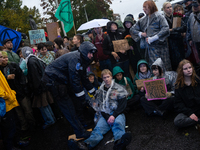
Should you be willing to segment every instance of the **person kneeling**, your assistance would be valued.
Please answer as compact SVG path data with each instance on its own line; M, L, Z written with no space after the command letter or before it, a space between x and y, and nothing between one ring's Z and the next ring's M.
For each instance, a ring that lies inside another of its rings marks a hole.
M93 103L93 108L97 111L101 112L101 116L98 119L98 121L96 125L89 138L82 142L77 142L73 140L68 140L68 144L71 149L85 149L85 150L94 148L103 138L104 133L105 135L111 128L113 133L115 141L114 146L114 150L121 150L125 148L130 143L131 139L131 133L126 133L125 130L125 116L122 112L126 109L127 101L126 96L128 95L127 91L120 85L116 83L112 79L112 73L107 69L106 69L102 71L101 75L104 81L95 95L95 99L91 100L92 105Z

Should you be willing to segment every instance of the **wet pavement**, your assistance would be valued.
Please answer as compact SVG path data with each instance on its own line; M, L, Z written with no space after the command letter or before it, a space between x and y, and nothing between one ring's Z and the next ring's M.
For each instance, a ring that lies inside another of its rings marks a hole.
M130 144L127 148L129 150L169 150L167 149L174 150L199 150L200 144L200 135L198 131L195 127L191 127L183 129L179 129L174 126L173 120L176 115L175 113L171 113L164 119L160 117L149 117L145 114L143 108L136 109L138 110L133 110L127 114L127 121L128 131L131 131L132 135L132 140ZM30 145L22 150L68 150L67 142L69 134L70 135L74 133L72 128L66 119L58 120L54 125L49 128L44 130L40 129L35 130L31 138ZM93 150L113 150L113 142L105 145L105 143L113 138L111 130L104 137L104 138Z

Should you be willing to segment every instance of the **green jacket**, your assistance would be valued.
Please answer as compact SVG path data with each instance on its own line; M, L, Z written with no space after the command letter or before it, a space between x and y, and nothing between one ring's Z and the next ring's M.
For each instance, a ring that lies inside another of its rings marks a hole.
M115 75L119 73L125 74L124 73L124 71L118 66L117 66L113 68L113 76L115 80L115 82L121 85L126 86L125 79L123 78L126 78L127 82L129 85L132 91L132 94L127 98L128 100L132 98L134 96L135 92L135 90L133 84L130 79L131 78L125 77L123 75L123 77L120 81L115 78Z
M6 52L7 52L9 62L14 62L18 64L19 64L20 60L19 56L15 53L11 51L7 50Z
M139 92L137 88L136 82L135 81L139 79L140 79L139 76L139 65L142 64L147 64L148 68L149 71L150 69L150 68L146 60L141 59L141 60L138 61L137 66L137 72L134 78L133 83L134 88L137 93ZM150 76L153 77L153 74Z

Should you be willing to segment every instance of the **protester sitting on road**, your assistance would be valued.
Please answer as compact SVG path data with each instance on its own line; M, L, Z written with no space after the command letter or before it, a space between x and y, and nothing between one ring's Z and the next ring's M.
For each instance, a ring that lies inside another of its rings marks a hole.
M175 117L174 122L175 126L180 127L186 127L198 124L199 123L200 111L200 78L197 76L193 66L191 62L187 60L183 59L179 64L177 71L178 74L176 84L175 94L174 107L175 109L179 114Z
M104 133L105 135L111 128L113 133L115 142L114 145L113 149L116 150L123 150L131 141L131 133L126 133L125 130L125 116L123 113L126 107L127 102L126 97L128 94L126 90L120 85L116 83L115 82L112 78L112 74L108 69L104 69L101 74L104 82L101 84L100 89L96 92L95 99L96 100L91 101L92 105L93 105L95 110L101 112L101 115L97 123L97 124L92 132L90 137L83 142L77 142L73 140L68 140L68 145L71 149L75 149L79 150L83 149L86 150L94 148L103 138Z
M136 80L144 79L148 79L154 76L153 75L151 72L151 70L147 62L145 61L147 60L140 60L139 62L138 60L137 67L137 72L134 78L133 84L136 91L138 93L140 97L145 96L145 91L144 87L141 87L139 90L138 92L138 88L136 84Z
M161 100L153 100L149 101L147 100L148 96L146 93L145 97L142 97L141 100L141 104L143 107L145 111L148 115L155 115L162 116L166 115L166 111L169 110L173 109L173 100L174 95L175 85L177 74L176 72L172 71L166 71L164 65L164 64L161 59L162 58L158 58L153 64L151 68L153 72L154 76L153 78L154 80L156 79L165 78L165 82L167 89L167 91L166 95L167 99Z
M80 34L76 34L73 38L73 42L74 46L75 47L71 48L71 52L72 51L78 50L81 44L82 42L83 44L84 39L83 41L83 36Z
M124 71L118 66L117 66L113 68L113 77L115 82L121 85L127 90L128 94L127 99L127 103L126 112L128 112L133 106L138 104L140 99L141 98L137 95L136 97L135 93L136 95L136 92L134 88L133 84L130 79L130 78L124 76Z

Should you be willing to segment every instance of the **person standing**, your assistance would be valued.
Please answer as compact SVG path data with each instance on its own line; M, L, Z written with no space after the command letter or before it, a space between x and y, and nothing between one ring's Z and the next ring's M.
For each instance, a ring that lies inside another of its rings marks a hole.
M112 21L111 21L107 23L107 31L108 35L106 37L103 42L103 50L104 54L109 55L110 55L110 59L112 64L112 68L114 68L116 66L120 66L124 71L124 75L128 77L130 77L129 68L129 63L128 52L124 50L120 50L120 52L115 52L114 49L113 44L112 42L114 41L123 39L123 38L122 34L118 31L118 24L116 22Z
M199 59L200 57L200 30L199 31L200 25L200 6L197 2L197 0L194 0L192 4L193 12L192 14L191 12L190 18L189 16L187 27L187 31L186 38L190 45L190 46L194 45L198 53Z
M172 10L172 6L170 2L166 2L163 4L163 8L165 15L165 17L168 23L170 30L170 36L168 37L168 41L169 51L172 68L173 71L177 71L176 70L178 66L179 62L185 58L184 45L183 40L183 36L180 34L186 32L186 25L182 19L181 20L181 27L179 27L173 28L173 18L174 18L172 14L173 12L176 13L182 13L179 11L183 11L183 7L180 5L176 5L174 6L174 10Z
M8 55L8 59L10 62L14 62L18 64L19 64L20 60L19 56L15 53L13 52L12 51L13 46L12 41L11 39L5 39L3 42L3 44L6 49L6 51Z
M83 102L85 101L85 93L83 87L83 86L88 90L90 94L94 95L95 91L95 90L92 85L87 78L86 69L90 64L92 62L94 53L97 51L96 47L91 43L87 41L88 42L83 42L80 46L78 51L71 52L63 55L58 58L46 67L45 72L43 79L47 86L51 92L54 98L57 102L61 110L66 118L70 123L73 128L76 135L76 138L88 138L91 134L85 130L83 126L79 120L75 110L74 103L73 105L72 99L73 97L73 102L76 98L79 100L76 104L77 109L81 110L83 106ZM76 97L74 99L74 94Z
M156 5L154 1L148 0L150 1L145 1L143 5L143 9L146 15L146 16L140 19L130 30L131 35L133 39L137 42L141 39L140 44L141 45L146 48L145 53L145 58L150 66L151 66L156 59L160 57L163 60L165 68L168 70L171 70L171 64L169 56L169 52L166 39L170 34L168 24L164 16L159 13Z
M95 61L98 63L99 61L100 69L102 70L107 69L112 70L112 66L109 55L105 55L103 52L103 42L106 35L101 31L103 31L101 27L97 28L94 28L94 32L95 30L96 35L93 40L92 43L96 46L97 50L97 54L96 52L94 59L95 57Z

